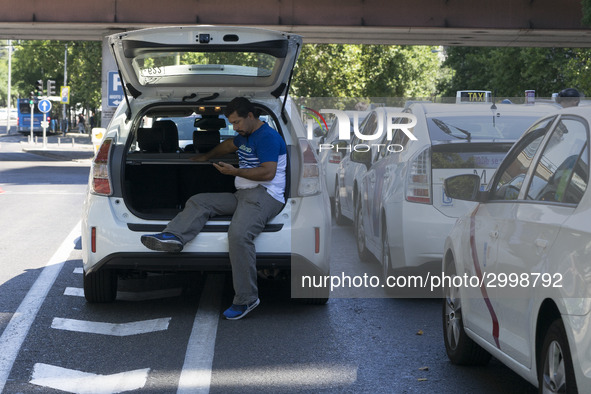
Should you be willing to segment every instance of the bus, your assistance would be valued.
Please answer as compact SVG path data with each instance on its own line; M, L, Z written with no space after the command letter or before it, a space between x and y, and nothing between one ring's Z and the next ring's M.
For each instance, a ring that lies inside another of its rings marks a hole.
M18 111L17 128L18 132L25 134L29 134L31 131L31 104L30 106L31 99L25 98L19 98L17 104L17 113ZM33 133L42 133L41 121L43 120L43 113L39 110L38 105L39 99L36 97L32 99L33 103ZM50 125L47 129L47 133L57 132L58 123L57 112L53 108L47 115L46 119ZM52 117L55 117L56 122L51 122Z

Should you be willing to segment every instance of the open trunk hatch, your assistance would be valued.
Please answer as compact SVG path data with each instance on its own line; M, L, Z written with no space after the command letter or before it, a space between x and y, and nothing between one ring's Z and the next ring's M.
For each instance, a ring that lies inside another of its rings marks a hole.
M254 98L276 98L284 94L302 42L300 36L268 30L241 27L188 26L184 27L163 27L116 34L109 37L109 42L112 48L126 88L135 98L149 99L164 97L168 100L195 100L215 94L221 99L247 95Z

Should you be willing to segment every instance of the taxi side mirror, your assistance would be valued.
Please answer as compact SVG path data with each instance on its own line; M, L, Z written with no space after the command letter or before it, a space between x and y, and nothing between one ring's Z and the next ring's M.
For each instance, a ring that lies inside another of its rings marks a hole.
M356 150L352 151L350 155L351 161L364 164L369 167L371 163L371 150L363 151L354 151Z
M484 194L480 190L481 181L479 176L475 174L463 174L447 178L444 181L444 191L447 196L454 199L478 202L483 200Z

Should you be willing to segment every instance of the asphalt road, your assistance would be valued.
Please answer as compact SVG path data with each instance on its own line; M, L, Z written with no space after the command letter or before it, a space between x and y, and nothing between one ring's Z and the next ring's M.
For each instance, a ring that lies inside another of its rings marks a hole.
M365 393L534 393L533 387L494 359L485 367L464 368L450 364L444 350L441 328L441 299L408 299L364 298L367 294L332 299L324 306L304 305L290 299L288 286L280 281L260 280L261 305L244 319L237 321L220 320L220 313L231 303L232 289L229 275L215 273L184 275L151 275L143 278L131 277L121 281L117 301L110 304L87 304L81 294L82 280L78 222L82 209L89 167L88 160L59 160L23 152L17 137L0 137L0 290L0 385L4 384L3 393L118 392L166 393L187 392L236 393L278 393L282 392ZM333 225L332 272L378 275L381 270L377 264L362 264L357 257L352 228ZM22 325L8 337L7 332L19 319ZM190 391L181 390L188 383ZM2 381L3 367L7 377ZM21 322L28 318L30 326Z

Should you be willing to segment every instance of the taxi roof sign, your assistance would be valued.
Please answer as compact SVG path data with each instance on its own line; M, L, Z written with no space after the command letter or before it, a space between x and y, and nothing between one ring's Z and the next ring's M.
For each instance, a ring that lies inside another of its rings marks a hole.
M491 91L479 90L465 90L463 91L457 91L456 98L456 103L488 103L492 102L492 95Z

